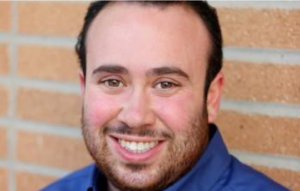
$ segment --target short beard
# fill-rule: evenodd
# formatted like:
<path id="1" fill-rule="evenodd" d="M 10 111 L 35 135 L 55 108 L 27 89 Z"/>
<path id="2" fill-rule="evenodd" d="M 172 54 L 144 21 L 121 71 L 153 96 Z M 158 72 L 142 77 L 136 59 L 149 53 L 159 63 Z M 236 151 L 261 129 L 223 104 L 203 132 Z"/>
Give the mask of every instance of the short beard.
<path id="1" fill-rule="evenodd" d="M 140 129 L 131 128 L 124 124 L 118 127 L 112 127 L 108 126 L 100 127 L 98 133 L 94 134 L 90 132 L 90 127 L 85 117 L 84 108 L 82 111 L 82 129 L 83 135 L 88 151 L 95 161 L 98 167 L 106 176 L 113 185 L 123 191 L 155 191 L 162 190 L 171 185 L 186 174 L 195 164 L 205 149 L 209 140 L 208 117 L 206 108 L 204 105 L 201 115 L 192 119 L 183 136 L 175 135 L 171 132 L 167 131 L 157 132 L 156 130 L 148 129 Z M 107 141 L 99 139 L 105 139 L 105 135 L 110 132 L 116 132 L 122 134 L 128 134 L 142 136 L 163 137 L 169 140 L 170 144 L 168 144 L 168 153 L 158 167 L 160 173 L 155 176 L 160 177 L 153 183 L 143 187 L 134 187 L 124 180 L 125 175 L 122 177 L 118 176 L 118 169 L 115 169 L 116 162 L 112 160 L 110 151 L 108 149 Z M 145 164 L 130 163 L 132 164 L 126 164 L 126 168 L 132 173 L 136 173 L 141 172 L 150 167 Z M 179 159 L 174 162 L 170 162 L 176 159 Z"/>

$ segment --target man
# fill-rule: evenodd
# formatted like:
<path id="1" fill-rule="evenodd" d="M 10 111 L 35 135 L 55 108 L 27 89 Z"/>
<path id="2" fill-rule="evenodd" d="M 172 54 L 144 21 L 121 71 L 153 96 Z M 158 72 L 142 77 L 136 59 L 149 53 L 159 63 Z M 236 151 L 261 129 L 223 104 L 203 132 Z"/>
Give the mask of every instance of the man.
<path id="1" fill-rule="evenodd" d="M 113 191 L 117 190 L 128 191 L 152 191 L 156 190 L 179 191 L 204 191 L 275 190 L 282 191 L 287 189 L 277 184 L 260 173 L 245 165 L 229 154 L 217 128 L 213 123 L 216 118 L 220 103 L 221 92 L 223 85 L 223 75 L 221 71 L 222 59 L 222 41 L 220 28 L 215 11 L 206 2 L 93 2 L 89 9 L 76 48 L 81 64 L 80 80 L 82 89 L 83 103 L 82 129 L 86 145 L 96 164 L 89 166 L 70 175 L 45 188 L 46 191 L 100 191 Z"/>

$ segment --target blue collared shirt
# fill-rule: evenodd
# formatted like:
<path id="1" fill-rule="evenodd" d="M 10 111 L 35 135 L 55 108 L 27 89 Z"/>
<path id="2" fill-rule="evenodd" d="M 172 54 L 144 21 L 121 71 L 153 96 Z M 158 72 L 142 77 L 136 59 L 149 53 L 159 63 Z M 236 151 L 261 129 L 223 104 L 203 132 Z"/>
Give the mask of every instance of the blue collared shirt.
<path id="1" fill-rule="evenodd" d="M 229 154 L 220 134 L 215 125 L 211 124 L 210 127 L 212 131 L 210 141 L 205 151 L 198 161 L 190 171 L 176 182 L 164 190 L 166 191 L 286 191 L 288 190 L 259 172 L 244 164 L 239 161 L 233 156 Z M 55 182 L 42 190 L 43 191 L 107 191 L 107 178 L 101 173 L 97 167 L 93 164 L 71 174 L 64 178 Z"/>

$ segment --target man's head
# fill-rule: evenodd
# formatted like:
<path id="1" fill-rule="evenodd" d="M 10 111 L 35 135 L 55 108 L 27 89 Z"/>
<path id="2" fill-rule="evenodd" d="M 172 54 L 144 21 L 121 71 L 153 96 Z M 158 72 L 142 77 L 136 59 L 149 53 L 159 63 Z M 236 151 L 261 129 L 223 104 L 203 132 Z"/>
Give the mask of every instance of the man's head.
<path id="1" fill-rule="evenodd" d="M 194 165 L 208 143 L 208 123 L 213 122 L 218 112 L 223 78 L 220 72 L 222 59 L 222 43 L 220 30 L 217 18 L 214 11 L 204 2 L 113 2 L 109 3 L 99 2 L 92 4 L 85 19 L 85 24 L 77 46 L 77 52 L 80 58 L 82 71 L 80 75 L 83 92 L 83 133 L 87 147 L 97 164 L 106 175 L 113 186 L 123 190 L 160 190 L 169 185 L 185 174 Z"/>

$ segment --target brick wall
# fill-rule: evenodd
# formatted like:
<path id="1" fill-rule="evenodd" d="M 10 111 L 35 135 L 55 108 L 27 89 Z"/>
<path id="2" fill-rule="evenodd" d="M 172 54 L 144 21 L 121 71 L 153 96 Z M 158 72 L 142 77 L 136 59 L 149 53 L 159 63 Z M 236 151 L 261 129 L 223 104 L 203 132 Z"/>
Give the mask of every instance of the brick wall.
<path id="1" fill-rule="evenodd" d="M 33 191 L 66 174 L 91 162 L 81 138 L 80 125 L 80 92 L 77 79 L 78 64 L 73 49 L 75 38 L 81 26 L 87 3 L 79 2 L 0 2 L 0 191 Z M 280 182 L 293 190 L 300 190 L 300 27 L 300 2 L 260 2 L 236 3 L 212 2 L 218 9 L 225 40 L 225 59 L 224 72 L 226 76 L 226 83 L 221 113 L 217 122 L 220 126 L 224 138 L 232 153 L 241 160 L 264 172 L 274 179 Z"/>

